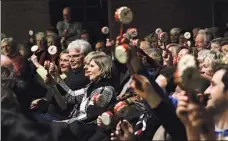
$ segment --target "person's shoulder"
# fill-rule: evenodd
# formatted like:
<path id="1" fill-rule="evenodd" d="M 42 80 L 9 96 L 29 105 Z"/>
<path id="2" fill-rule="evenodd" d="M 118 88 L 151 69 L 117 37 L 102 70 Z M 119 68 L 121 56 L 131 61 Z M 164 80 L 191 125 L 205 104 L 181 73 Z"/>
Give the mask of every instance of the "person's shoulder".
<path id="1" fill-rule="evenodd" d="M 57 28 L 63 25 L 64 25 L 64 21 L 61 21 L 57 22 L 56 27 L 57 25 Z"/>
<path id="2" fill-rule="evenodd" d="M 57 24 L 64 24 L 64 21 L 58 21 Z"/>

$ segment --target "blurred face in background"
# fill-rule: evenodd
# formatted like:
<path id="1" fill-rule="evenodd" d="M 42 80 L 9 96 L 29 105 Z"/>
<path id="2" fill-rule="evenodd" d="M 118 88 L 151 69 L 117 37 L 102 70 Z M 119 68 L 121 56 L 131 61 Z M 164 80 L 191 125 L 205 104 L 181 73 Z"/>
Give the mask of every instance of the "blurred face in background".
<path id="1" fill-rule="evenodd" d="M 44 49 L 44 40 L 42 36 L 41 35 L 37 35 L 36 38 L 36 44 L 39 48 L 40 49 Z"/>
<path id="2" fill-rule="evenodd" d="M 52 45 L 55 45 L 55 41 L 52 37 L 48 37 L 47 39 L 47 43 L 48 47 Z"/>
<path id="3" fill-rule="evenodd" d="M 195 40 L 198 33 L 199 29 L 193 29 L 192 34 L 193 32 L 193 40 Z"/>
<path id="4" fill-rule="evenodd" d="M 70 22 L 71 18 L 70 12 L 70 8 L 64 8 L 63 13 L 63 20 L 66 22 Z"/>
<path id="5" fill-rule="evenodd" d="M 221 48 L 219 44 L 215 43 L 212 43 L 211 46 L 211 50 L 215 52 L 220 52 Z"/>
<path id="6" fill-rule="evenodd" d="M 222 52 L 226 55 L 228 54 L 228 43 L 227 45 L 223 45 L 221 48 Z"/>
<path id="7" fill-rule="evenodd" d="M 158 39 L 156 37 L 152 37 L 151 42 L 151 46 L 155 48 L 158 47 Z"/>
<path id="8" fill-rule="evenodd" d="M 205 48 L 205 42 L 204 35 L 203 34 L 199 34 L 196 36 L 195 43 L 195 47 L 199 50 L 201 50 Z"/>
<path id="9" fill-rule="evenodd" d="M 175 33 L 170 33 L 170 39 L 171 43 L 178 43 L 179 41 L 179 34 Z"/>
<path id="10" fill-rule="evenodd" d="M 4 55 L 8 56 L 10 53 L 10 47 L 8 43 L 9 42 L 3 42 L 1 45 L 1 50 Z"/>

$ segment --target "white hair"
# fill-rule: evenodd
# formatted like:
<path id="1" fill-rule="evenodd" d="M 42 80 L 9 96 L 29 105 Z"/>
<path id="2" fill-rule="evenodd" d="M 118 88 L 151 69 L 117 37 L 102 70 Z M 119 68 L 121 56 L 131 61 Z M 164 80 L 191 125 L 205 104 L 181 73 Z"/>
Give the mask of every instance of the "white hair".
<path id="1" fill-rule="evenodd" d="M 89 42 L 86 41 L 81 39 L 78 39 L 72 42 L 68 45 L 67 50 L 69 53 L 69 50 L 73 49 L 76 50 L 80 50 L 80 53 L 84 54 L 85 56 L 90 52 L 92 51 L 92 48 Z"/>
<path id="2" fill-rule="evenodd" d="M 202 29 L 200 30 L 199 31 L 197 35 L 198 36 L 199 35 L 203 35 L 204 37 L 204 43 L 206 46 L 204 47 L 208 47 L 207 46 L 210 42 L 212 39 L 211 34 L 207 31 L 209 30 L 203 29 L 205 30 Z"/>
<path id="3" fill-rule="evenodd" d="M 206 60 L 210 60 L 211 62 L 216 61 L 216 55 L 213 51 L 205 49 L 206 50 L 202 50 L 198 52 L 198 56 L 197 60 L 201 62 L 205 61 Z"/>

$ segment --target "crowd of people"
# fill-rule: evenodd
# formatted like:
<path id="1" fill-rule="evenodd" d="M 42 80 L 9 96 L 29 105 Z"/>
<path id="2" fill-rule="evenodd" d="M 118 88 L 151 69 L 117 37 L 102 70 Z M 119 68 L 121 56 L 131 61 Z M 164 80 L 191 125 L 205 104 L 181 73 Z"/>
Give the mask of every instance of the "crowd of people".
<path id="1" fill-rule="evenodd" d="M 2 34 L 1 49 L 1 113 L 2 141 L 107 141 L 111 140 L 126 141 L 171 140 L 175 141 L 194 140 L 228 140 L 228 27 L 222 31 L 219 27 L 201 28 L 195 28 L 190 32 L 176 27 L 167 32 L 161 32 L 169 36 L 161 36 L 160 32 L 155 31 L 147 36 L 143 40 L 139 40 L 140 34 L 131 38 L 131 33 L 118 36 L 115 40 L 108 39 L 103 41 L 98 41 L 95 45 L 91 44 L 89 33 L 80 23 L 72 21 L 70 8 L 63 8 L 63 21 L 58 22 L 55 28 L 51 27 L 44 32 L 39 32 L 30 36 L 26 44 L 17 44 L 12 37 Z M 197 69 L 204 80 L 200 89 L 185 89 L 181 83 L 176 81 L 176 74 L 179 61 L 187 55 L 193 56 L 197 62 Z M 123 44 L 129 45 L 127 63 L 120 63 L 116 57 L 115 48 Z M 57 46 L 57 53 L 51 55 L 47 49 L 51 46 Z M 189 81 L 189 87 L 193 86 L 199 82 Z M 35 51 L 30 49 L 35 46 L 39 48 Z M 196 98 L 192 97 L 193 92 Z"/>

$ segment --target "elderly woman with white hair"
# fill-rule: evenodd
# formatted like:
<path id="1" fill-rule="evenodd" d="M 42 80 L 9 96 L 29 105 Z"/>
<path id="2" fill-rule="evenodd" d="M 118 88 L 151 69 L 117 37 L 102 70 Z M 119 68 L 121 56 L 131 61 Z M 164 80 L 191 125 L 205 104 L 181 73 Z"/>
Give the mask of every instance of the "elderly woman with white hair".
<path id="1" fill-rule="evenodd" d="M 213 68 L 218 61 L 216 54 L 212 51 L 208 50 L 202 50 L 198 52 L 198 56 L 197 59 L 199 62 L 199 67 L 201 74 L 203 74 L 207 76 L 210 76 L 210 78 L 213 74 Z"/>
<path id="2" fill-rule="evenodd" d="M 50 70 L 49 69 L 51 75 L 54 79 L 67 93 L 64 97 L 67 103 L 71 103 L 76 105 L 69 116 L 69 119 L 64 121 L 65 122 L 70 123 L 74 121 L 81 121 L 85 123 L 91 122 L 97 118 L 99 114 L 103 113 L 115 100 L 116 99 L 114 86 L 113 88 L 112 83 L 111 74 L 112 66 L 112 62 L 111 57 L 103 53 L 97 52 L 91 52 L 91 53 L 87 55 L 86 59 L 85 72 L 87 77 L 89 78 L 90 82 L 86 87 L 75 91 L 71 90 L 63 81 L 59 76 L 54 69 L 53 65 L 51 65 Z M 98 94 L 101 99 L 97 100 L 96 99 L 96 98 Z"/>

